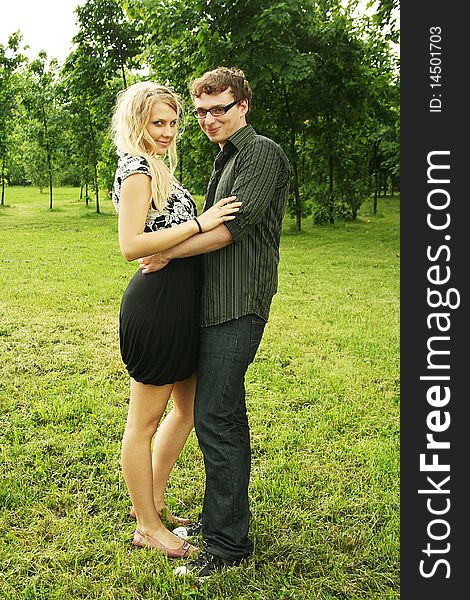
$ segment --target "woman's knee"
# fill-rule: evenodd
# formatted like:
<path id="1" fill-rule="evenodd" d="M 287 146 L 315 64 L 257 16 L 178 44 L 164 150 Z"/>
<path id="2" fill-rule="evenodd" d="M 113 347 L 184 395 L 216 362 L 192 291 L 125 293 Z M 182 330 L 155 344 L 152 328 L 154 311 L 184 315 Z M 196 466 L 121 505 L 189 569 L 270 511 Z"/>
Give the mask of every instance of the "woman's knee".
<path id="1" fill-rule="evenodd" d="M 193 419 L 194 413 L 194 403 L 195 391 L 194 386 L 187 385 L 178 387 L 175 385 L 172 396 L 173 398 L 173 410 L 176 417 L 185 419 Z"/>
<path id="2" fill-rule="evenodd" d="M 158 427 L 158 421 L 154 419 L 143 420 L 141 419 L 138 420 L 134 419 L 128 419 L 125 426 L 124 437 L 127 438 L 146 439 L 150 442 L 156 431 Z"/>

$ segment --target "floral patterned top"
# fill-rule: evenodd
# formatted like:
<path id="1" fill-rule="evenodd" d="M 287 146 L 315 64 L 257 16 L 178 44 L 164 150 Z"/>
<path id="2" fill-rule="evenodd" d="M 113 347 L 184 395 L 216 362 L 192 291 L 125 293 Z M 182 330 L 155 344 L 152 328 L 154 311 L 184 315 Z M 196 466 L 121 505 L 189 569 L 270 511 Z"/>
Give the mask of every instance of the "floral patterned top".
<path id="1" fill-rule="evenodd" d="M 149 209 L 144 230 L 145 232 L 156 231 L 163 228 L 168 228 L 192 219 L 197 216 L 197 207 L 191 195 L 181 184 L 178 183 L 172 186 L 172 191 L 166 207 L 161 212 L 157 210 L 152 206 Z M 147 160 L 143 157 L 135 157 L 125 153 L 119 153 L 119 159 L 112 192 L 112 200 L 117 212 L 119 212 L 119 207 L 121 188 L 122 182 L 129 176 L 137 173 L 141 173 L 151 176 L 150 169 Z"/>

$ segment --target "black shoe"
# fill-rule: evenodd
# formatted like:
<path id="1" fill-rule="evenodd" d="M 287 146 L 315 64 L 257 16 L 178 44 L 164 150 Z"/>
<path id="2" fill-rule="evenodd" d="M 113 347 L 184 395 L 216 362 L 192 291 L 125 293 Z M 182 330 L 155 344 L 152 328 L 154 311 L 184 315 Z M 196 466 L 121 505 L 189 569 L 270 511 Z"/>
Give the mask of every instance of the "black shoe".
<path id="1" fill-rule="evenodd" d="M 186 540 L 191 537 L 198 535 L 202 532 L 202 519 L 199 519 L 197 522 L 189 524 L 188 525 L 175 528 L 172 532 L 173 533 L 182 539 Z"/>
<path id="2" fill-rule="evenodd" d="M 174 570 L 174 574 L 180 576 L 193 575 L 201 579 L 205 579 L 214 573 L 214 571 L 218 571 L 227 566 L 238 564 L 241 561 L 236 561 L 230 562 L 214 555 L 207 551 L 200 554 L 193 560 L 183 566 L 178 567 Z"/>

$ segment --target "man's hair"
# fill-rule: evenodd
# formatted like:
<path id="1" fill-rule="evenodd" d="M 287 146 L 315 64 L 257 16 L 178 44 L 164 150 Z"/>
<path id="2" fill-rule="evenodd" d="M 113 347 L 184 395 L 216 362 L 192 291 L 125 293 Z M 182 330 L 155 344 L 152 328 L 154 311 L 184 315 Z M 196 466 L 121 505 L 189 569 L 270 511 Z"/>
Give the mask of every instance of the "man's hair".
<path id="1" fill-rule="evenodd" d="M 198 98 L 202 93 L 211 94 L 218 94 L 223 92 L 228 89 L 232 92 L 236 100 L 247 99 L 250 103 L 252 95 L 252 91 L 250 85 L 246 79 L 243 71 L 239 69 L 231 67 L 219 67 L 211 71 L 206 72 L 200 77 L 190 83 L 189 87 L 192 98 Z"/>

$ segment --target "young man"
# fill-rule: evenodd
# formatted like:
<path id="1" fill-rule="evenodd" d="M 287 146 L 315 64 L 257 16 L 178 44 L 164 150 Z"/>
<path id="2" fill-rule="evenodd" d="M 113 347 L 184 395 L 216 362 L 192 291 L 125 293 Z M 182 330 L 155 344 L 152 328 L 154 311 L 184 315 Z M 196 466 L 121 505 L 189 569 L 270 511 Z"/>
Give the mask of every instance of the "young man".
<path id="1" fill-rule="evenodd" d="M 290 170 L 288 160 L 279 146 L 271 140 L 256 133 L 246 120 L 251 98 L 251 89 L 242 71 L 222 67 L 206 73 L 191 84 L 190 89 L 195 108 L 194 112 L 204 133 L 220 147 L 208 187 L 204 211 L 221 198 L 235 195 L 242 204 L 236 218 L 206 233 L 198 234 L 162 254 L 140 260 L 144 274 L 163 267 L 169 260 L 204 253 L 204 279 L 195 411 L 195 430 L 204 456 L 206 484 L 202 516 L 202 534 L 206 543 L 206 551 L 185 566 L 175 569 L 178 574 L 193 573 L 200 577 L 208 576 L 215 569 L 238 563 L 252 553 L 253 546 L 248 536 L 250 514 L 248 496 L 251 457 L 249 429 L 245 401 L 244 376 L 257 351 L 269 313 L 272 297 L 276 293 L 280 235 L 288 191 Z"/>

